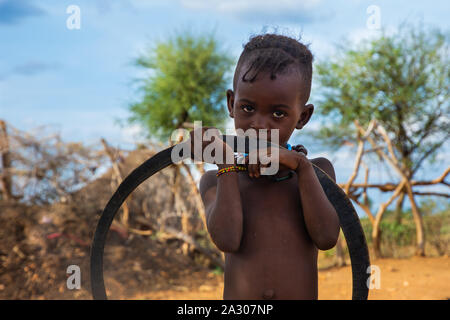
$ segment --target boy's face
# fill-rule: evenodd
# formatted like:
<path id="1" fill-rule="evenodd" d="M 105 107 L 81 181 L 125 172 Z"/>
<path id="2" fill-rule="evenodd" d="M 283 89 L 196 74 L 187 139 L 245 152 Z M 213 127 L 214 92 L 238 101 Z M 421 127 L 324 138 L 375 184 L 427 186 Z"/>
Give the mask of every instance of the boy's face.
<path id="1" fill-rule="evenodd" d="M 297 72 L 290 70 L 290 72 L 281 75 L 277 74 L 275 79 L 271 81 L 269 73 L 259 73 L 252 83 L 239 80 L 235 92 L 231 90 L 227 90 L 227 103 L 230 116 L 234 119 L 235 125 L 235 129 L 242 129 L 245 131 L 252 128 L 257 131 L 260 129 L 278 129 L 280 142 L 273 141 L 283 146 L 288 141 L 295 128 L 300 129 L 308 122 L 313 112 L 314 108 L 312 104 L 305 105 L 307 98 L 307 94 L 303 81 Z M 268 135 L 268 140 L 271 140 L 269 130 Z"/>

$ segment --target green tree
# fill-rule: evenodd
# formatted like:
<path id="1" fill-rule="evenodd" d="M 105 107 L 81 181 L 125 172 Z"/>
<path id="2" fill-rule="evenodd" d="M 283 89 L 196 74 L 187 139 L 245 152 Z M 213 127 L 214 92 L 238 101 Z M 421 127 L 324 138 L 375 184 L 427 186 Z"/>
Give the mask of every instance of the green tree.
<path id="1" fill-rule="evenodd" d="M 373 117 L 385 127 L 394 147 L 394 152 L 400 163 L 402 170 L 410 180 L 422 166 L 425 160 L 432 162 L 440 149 L 450 136 L 449 99 L 450 70 L 448 33 L 404 24 L 395 33 L 390 35 L 383 30 L 378 38 L 363 41 L 353 46 L 346 43 L 338 47 L 337 53 L 333 58 L 319 63 L 316 67 L 319 87 L 317 99 L 318 111 L 323 117 L 323 127 L 313 135 L 335 151 L 346 142 L 356 142 L 355 131 L 353 123 L 355 119 L 366 128 Z M 423 254 L 424 239 L 418 239 L 418 254 Z M 396 209 L 401 212 L 405 189 L 403 190 Z"/>
<path id="2" fill-rule="evenodd" d="M 171 137 L 171 133 L 176 129 L 189 127 L 195 121 L 201 120 L 204 126 L 214 126 L 222 130 L 228 117 L 226 102 L 226 90 L 231 81 L 231 68 L 235 61 L 219 45 L 213 34 L 201 35 L 195 35 L 191 32 L 181 31 L 166 41 L 158 41 L 143 55 L 136 59 L 135 64 L 146 71 L 147 77 L 138 80 L 142 94 L 140 99 L 129 106 L 132 115 L 126 120 L 130 123 L 137 123 L 146 129 L 147 138 L 154 138 L 166 143 Z M 196 195 L 198 213 L 205 227 L 204 210 L 198 190 L 189 166 L 183 164 L 174 167 L 174 176 L 172 190 L 172 201 L 174 210 L 181 215 L 182 233 L 189 235 L 193 229 L 183 200 L 180 196 L 181 180 L 181 168 L 185 169 L 187 178 Z M 189 251 L 189 246 L 185 243 L 181 249 L 186 255 Z M 197 165 L 200 172 L 204 171 L 203 166 Z"/>
<path id="3" fill-rule="evenodd" d="M 225 53 L 221 51 L 217 42 L 212 34 L 195 36 L 190 33 L 179 33 L 167 41 L 157 43 L 148 53 L 137 58 L 136 65 L 147 70 L 150 75 L 146 78 L 139 80 L 143 97 L 137 102 L 131 104 L 129 109 L 133 115 L 127 119 L 131 123 L 138 123 L 148 130 L 148 137 L 152 136 L 167 142 L 173 129 L 182 128 L 185 123 L 191 123 L 196 120 L 201 120 L 203 125 L 223 128 L 227 116 L 225 98 L 225 93 L 230 80 L 230 69 L 234 60 Z"/>

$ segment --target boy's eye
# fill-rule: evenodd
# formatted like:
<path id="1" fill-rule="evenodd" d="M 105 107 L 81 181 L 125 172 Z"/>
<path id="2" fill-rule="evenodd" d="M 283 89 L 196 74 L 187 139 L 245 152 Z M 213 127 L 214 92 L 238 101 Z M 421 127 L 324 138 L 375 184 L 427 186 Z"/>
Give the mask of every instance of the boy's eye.
<path id="1" fill-rule="evenodd" d="M 254 110 L 255 109 L 251 106 L 249 105 L 245 105 L 241 107 L 245 112 L 253 112 Z"/>
<path id="2" fill-rule="evenodd" d="M 281 118 L 285 116 L 284 112 L 280 111 L 275 111 L 274 113 L 273 111 L 273 116 L 276 118 Z"/>

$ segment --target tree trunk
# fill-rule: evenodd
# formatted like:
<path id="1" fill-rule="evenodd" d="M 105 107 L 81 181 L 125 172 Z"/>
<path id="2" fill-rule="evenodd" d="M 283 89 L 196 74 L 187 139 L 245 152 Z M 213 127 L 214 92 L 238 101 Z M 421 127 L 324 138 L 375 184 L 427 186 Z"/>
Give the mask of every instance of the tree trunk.
<path id="1" fill-rule="evenodd" d="M 199 171 L 202 177 L 205 173 L 204 164 L 202 163 L 200 163 L 196 165 L 198 170 L 199 170 Z"/>
<path id="2" fill-rule="evenodd" d="M 206 216 L 204 207 L 199 190 L 188 165 L 182 163 L 183 168 L 186 170 L 187 174 L 187 178 L 191 188 L 191 190 L 195 198 L 196 205 L 197 207 L 198 213 L 202 222 L 203 222 L 203 229 L 207 231 L 206 220 Z"/>
<path id="3" fill-rule="evenodd" d="M 395 217 L 395 223 L 396 225 L 400 225 L 402 223 L 403 205 L 404 201 L 405 193 L 402 192 L 399 197 L 399 198 L 396 203 L 396 207 L 394 215 Z"/>
<path id="4" fill-rule="evenodd" d="M 183 233 L 189 236 L 191 235 L 193 228 L 190 222 L 189 217 L 184 201 L 180 195 L 181 191 L 181 182 L 182 174 L 179 166 L 174 166 L 175 173 L 173 189 L 175 209 L 177 213 L 181 218 L 181 222 L 182 232 Z M 181 247 L 183 254 L 187 256 L 193 249 L 192 245 L 188 242 L 184 242 Z"/>
<path id="5" fill-rule="evenodd" d="M 338 240 L 336 244 L 336 260 L 335 264 L 337 267 L 341 267 L 346 265 L 345 258 L 344 248 L 343 241 L 341 234 L 340 234 L 338 238 Z"/>
<path id="6" fill-rule="evenodd" d="M 381 219 L 376 219 L 374 224 L 373 225 L 372 235 L 373 249 L 375 257 L 376 258 L 382 258 L 381 249 L 381 232 L 380 225 Z"/>
<path id="7" fill-rule="evenodd" d="M 8 136 L 6 127 L 6 123 L 2 120 L 0 120 L 0 153 L 2 161 L 2 173 L 0 176 L 0 180 L 1 188 L 4 200 L 9 200 L 13 199 L 12 192 L 12 185 L 10 171 L 10 167 L 11 165 L 10 160 L 9 147 Z"/>
<path id="8" fill-rule="evenodd" d="M 113 190 L 117 188 L 122 182 L 124 178 L 119 165 L 117 162 L 117 157 L 115 153 L 108 144 L 104 138 L 101 138 L 101 142 L 103 146 L 106 153 L 110 159 L 112 166 L 113 172 L 112 170 L 111 181 Z M 121 221 L 125 228 L 128 228 L 129 215 L 130 213 L 128 204 L 132 202 L 132 193 L 126 198 L 121 207 L 122 210 Z"/>
<path id="9" fill-rule="evenodd" d="M 415 255 L 418 256 L 424 257 L 425 255 L 425 236 L 423 222 L 421 214 L 415 202 L 414 196 L 412 192 L 412 189 L 410 184 L 406 185 L 407 190 L 409 199 L 410 199 L 412 211 L 413 216 L 416 227 L 416 250 Z"/>

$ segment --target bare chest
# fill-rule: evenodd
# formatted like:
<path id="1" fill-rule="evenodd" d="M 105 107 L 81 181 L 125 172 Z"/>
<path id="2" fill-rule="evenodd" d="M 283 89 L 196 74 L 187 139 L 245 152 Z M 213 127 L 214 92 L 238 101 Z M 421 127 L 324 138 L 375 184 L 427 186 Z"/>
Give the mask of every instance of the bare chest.
<path id="1" fill-rule="evenodd" d="M 243 210 L 244 225 L 243 236 L 241 247 L 243 250 L 253 248 L 266 248 L 270 247 L 282 250 L 287 250 L 310 244 L 310 238 L 306 231 L 298 186 L 297 177 L 294 175 L 291 179 L 279 182 L 274 182 L 269 180 L 265 177 L 253 179 L 242 173 L 239 178 L 239 184 L 241 199 Z"/>

